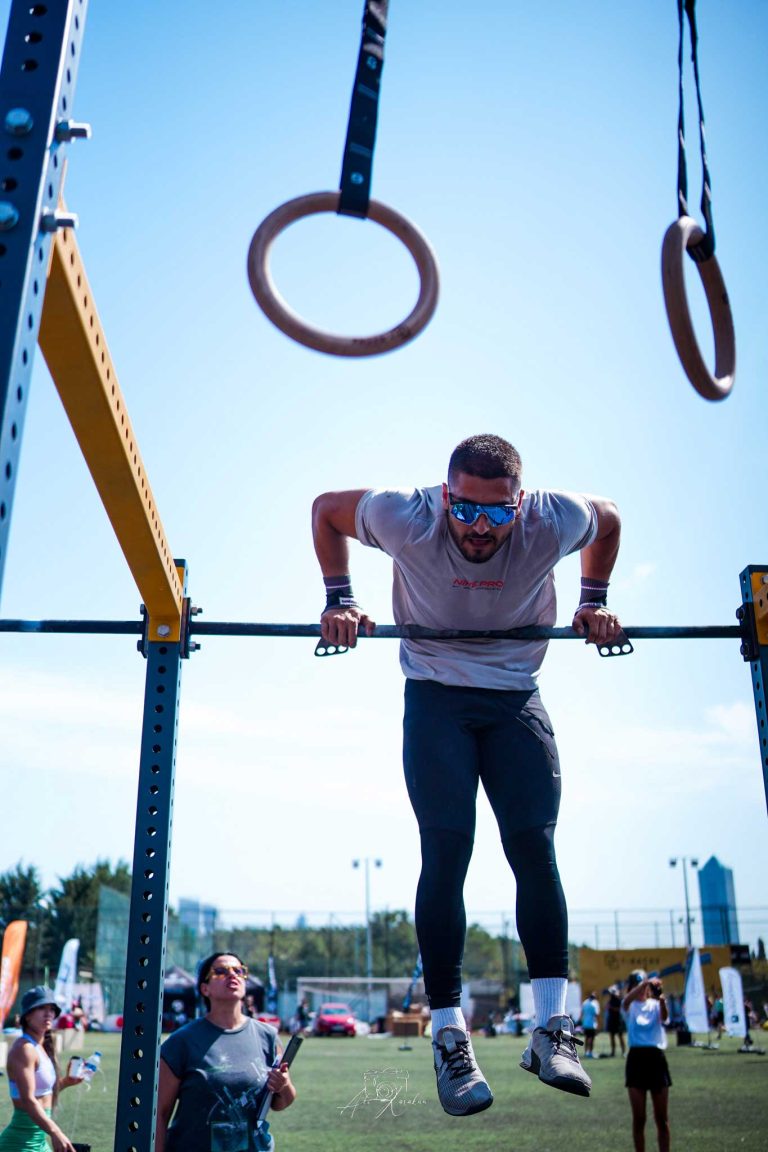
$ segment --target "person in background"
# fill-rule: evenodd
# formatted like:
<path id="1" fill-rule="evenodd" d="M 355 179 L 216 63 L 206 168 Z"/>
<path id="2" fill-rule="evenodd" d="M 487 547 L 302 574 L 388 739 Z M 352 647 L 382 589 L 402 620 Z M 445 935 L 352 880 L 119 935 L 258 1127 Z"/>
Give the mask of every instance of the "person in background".
<path id="1" fill-rule="evenodd" d="M 161 1045 L 155 1152 L 224 1152 L 233 1149 L 264 1152 L 273 1143 L 270 1135 L 265 1142 L 256 1120 L 265 1092 L 273 1095 L 271 1108 L 277 1112 L 290 1106 L 297 1095 L 286 1064 L 280 1062 L 280 1051 L 276 1029 L 244 1014 L 246 967 L 234 953 L 214 953 L 199 964 L 197 987 L 207 1013 L 172 1033 Z"/>
<path id="2" fill-rule="evenodd" d="M 489 1010 L 483 1030 L 486 1037 L 493 1038 L 497 1036 L 497 1027 L 495 1013 Z"/>
<path id="3" fill-rule="evenodd" d="M 596 992 L 592 991 L 582 1005 L 581 1010 L 581 1023 L 584 1035 L 585 1053 L 585 1058 L 595 1059 L 594 1050 L 594 1042 L 597 1029 L 600 1007 Z"/>
<path id="4" fill-rule="evenodd" d="M 622 1002 L 620 994 L 615 984 L 607 989 L 607 998 L 605 1004 L 605 1027 L 610 1039 L 611 1048 L 610 1057 L 616 1057 L 616 1040 L 618 1036 L 622 1058 L 625 1056 L 625 1042 L 624 1038 L 625 1028 L 621 1010 Z"/>
<path id="5" fill-rule="evenodd" d="M 625 1067 L 625 1084 L 628 1090 L 632 1113 L 632 1127 L 635 1152 L 645 1152 L 646 1096 L 650 1092 L 657 1133 L 659 1152 L 670 1152 L 670 1130 L 668 1114 L 668 1093 L 672 1083 L 664 1051 L 667 1043 L 664 1025 L 668 1018 L 668 1012 L 660 978 L 647 978 L 645 971 L 635 970 L 629 975 L 623 1007 L 627 1015 L 628 1042 L 629 1050 Z"/>
<path id="6" fill-rule="evenodd" d="M 20 1019 L 22 1034 L 13 1044 L 7 1057 L 7 1069 L 13 1113 L 10 1123 L 0 1135 L 0 1152 L 48 1152 L 47 1135 L 50 1139 L 54 1152 L 75 1152 L 72 1143 L 51 1117 L 60 1090 L 82 1082 L 82 1078 L 59 1075 L 52 1029 L 61 1011 L 50 988 L 39 985 L 28 990 L 22 997 Z"/>
<path id="7" fill-rule="evenodd" d="M 79 997 L 73 1002 L 71 1012 L 74 1022 L 74 1028 L 80 1031 L 84 1031 L 87 1026 L 87 1019 L 84 1010 L 81 997 Z"/>
<path id="8" fill-rule="evenodd" d="M 302 1035 L 308 1026 L 310 1021 L 310 1014 L 306 999 L 302 998 L 297 1005 L 295 1015 L 295 1033 Z"/>

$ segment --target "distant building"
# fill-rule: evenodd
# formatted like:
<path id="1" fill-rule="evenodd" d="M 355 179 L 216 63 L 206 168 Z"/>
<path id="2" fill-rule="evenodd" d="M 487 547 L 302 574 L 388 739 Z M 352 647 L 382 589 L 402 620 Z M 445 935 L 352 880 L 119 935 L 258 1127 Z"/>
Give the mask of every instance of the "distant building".
<path id="1" fill-rule="evenodd" d="M 216 930 L 218 911 L 216 907 L 203 904 L 195 900 L 180 898 L 179 903 L 179 919 L 183 927 L 188 929 L 198 936 L 210 936 Z"/>
<path id="2" fill-rule="evenodd" d="M 716 945 L 737 944 L 739 939 L 734 883 L 732 870 L 720 864 L 716 857 L 712 856 L 698 871 L 700 900 L 703 923 L 703 940 L 705 944 Z"/>

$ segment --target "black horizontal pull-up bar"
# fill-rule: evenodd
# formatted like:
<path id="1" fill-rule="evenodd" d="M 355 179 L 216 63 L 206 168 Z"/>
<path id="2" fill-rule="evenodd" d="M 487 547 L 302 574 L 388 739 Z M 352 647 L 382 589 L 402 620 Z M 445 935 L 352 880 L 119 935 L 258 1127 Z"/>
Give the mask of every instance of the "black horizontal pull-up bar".
<path id="1" fill-rule="evenodd" d="M 584 640 L 584 636 L 577 633 L 570 627 L 527 626 L 510 629 L 466 630 L 432 629 L 415 625 L 380 625 L 370 637 L 360 634 L 366 639 L 384 638 L 429 639 L 440 640 L 463 639 L 503 639 L 520 640 L 563 639 Z M 320 636 L 320 625 L 305 625 L 214 622 L 204 623 L 196 621 L 190 630 L 197 635 L 283 636 Z M 738 625 L 730 626 L 628 627 L 622 629 L 628 637 L 640 639 L 679 638 L 706 639 L 739 638 L 741 634 Z"/>
<path id="2" fill-rule="evenodd" d="M 570 627 L 553 627 L 533 625 L 509 629 L 466 630 L 450 629 L 432 629 L 415 625 L 379 625 L 370 638 L 361 633 L 364 639 L 432 639 L 436 640 L 469 639 L 549 640 L 558 639 L 585 640 Z M 243 623 L 235 622 L 193 622 L 191 632 L 196 635 L 264 636 L 297 636 L 316 637 L 320 635 L 320 625 Z M 741 633 L 738 625 L 726 626 L 696 626 L 626 627 L 622 629 L 628 637 L 638 639 L 682 638 L 701 639 L 738 639 Z"/>
<path id="3" fill-rule="evenodd" d="M 370 639 L 395 639 L 400 638 L 446 640 L 457 639 L 565 640 L 584 640 L 582 636 L 569 627 L 553 627 L 533 625 L 511 629 L 467 630 L 436 630 L 413 625 L 379 625 Z M 142 635 L 144 621 L 70 620 L 38 620 L 0 619 L 0 632 L 25 633 L 58 633 Z M 190 634 L 196 636 L 293 637 L 319 638 L 320 624 L 202 621 L 192 616 L 189 625 Z M 739 625 L 709 625 L 705 626 L 627 626 L 622 630 L 630 639 L 738 639 L 743 637 Z"/>
<path id="4" fill-rule="evenodd" d="M 83 620 L 42 620 L 0 619 L 0 632 L 20 633 L 91 634 L 120 634 L 141 635 L 144 628 L 144 620 L 130 621 Z"/>

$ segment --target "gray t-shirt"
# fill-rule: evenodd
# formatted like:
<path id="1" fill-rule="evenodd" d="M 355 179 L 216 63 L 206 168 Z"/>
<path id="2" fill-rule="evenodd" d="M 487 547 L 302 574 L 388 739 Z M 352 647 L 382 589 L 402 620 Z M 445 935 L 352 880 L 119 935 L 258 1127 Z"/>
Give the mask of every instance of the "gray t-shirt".
<path id="1" fill-rule="evenodd" d="M 360 500 L 356 513 L 356 532 L 363 544 L 381 549 L 393 558 L 393 611 L 396 624 L 415 624 L 436 629 L 504 629 L 528 625 L 554 625 L 557 616 L 553 568 L 561 558 L 592 543 L 597 531 L 597 512 L 586 497 L 571 493 L 538 490 L 524 495 L 521 511 L 506 542 L 487 562 L 473 563 L 465 559 L 448 530 L 440 485 L 424 489 L 368 491 Z M 492 639 L 437 641 L 405 639 L 401 641 L 400 660 L 406 677 L 450 684 L 510 690 L 530 690 L 536 687 L 536 679 L 547 648 L 547 642 Z"/>
<path id="2" fill-rule="evenodd" d="M 277 1053 L 277 1033 L 268 1025 L 250 1017 L 240 1029 L 224 1030 L 202 1017 L 186 1025 L 171 1034 L 161 1045 L 161 1056 L 175 1076 L 181 1081 L 176 1112 L 168 1130 L 166 1146 L 167 1152 L 211 1152 L 216 1149 L 249 1150 L 254 1148 L 252 1128 L 269 1071 Z"/>

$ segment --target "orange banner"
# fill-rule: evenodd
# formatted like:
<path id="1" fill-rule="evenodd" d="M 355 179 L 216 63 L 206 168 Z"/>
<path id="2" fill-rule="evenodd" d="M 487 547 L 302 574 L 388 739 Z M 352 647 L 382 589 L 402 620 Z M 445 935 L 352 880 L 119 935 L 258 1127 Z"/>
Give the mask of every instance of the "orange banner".
<path id="1" fill-rule="evenodd" d="M 27 931 L 27 921 L 15 920 L 8 924 L 3 935 L 2 952 L 0 960 L 0 1029 L 3 1025 L 15 1001 L 18 989 Z"/>

